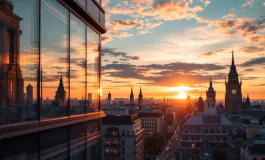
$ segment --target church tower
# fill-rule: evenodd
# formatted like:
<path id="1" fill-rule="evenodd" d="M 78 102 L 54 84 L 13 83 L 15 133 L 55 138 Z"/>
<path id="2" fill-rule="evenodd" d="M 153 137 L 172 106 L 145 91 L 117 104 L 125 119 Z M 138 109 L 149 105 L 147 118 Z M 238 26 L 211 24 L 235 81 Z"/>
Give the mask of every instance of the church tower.
<path id="1" fill-rule="evenodd" d="M 130 104 L 133 105 L 134 103 L 134 96 L 132 87 L 131 87 L 130 100 Z"/>
<path id="2" fill-rule="evenodd" d="M 206 100 L 204 106 L 204 112 L 205 114 L 209 114 L 213 115 L 217 114 L 216 103 L 216 92 L 215 92 L 213 87 L 212 86 L 212 80 L 210 77 L 210 81 L 208 90 L 206 92 Z"/>
<path id="3" fill-rule="evenodd" d="M 140 88 L 140 92 L 138 96 L 138 105 L 141 106 L 142 106 L 143 98 L 141 87 Z"/>
<path id="4" fill-rule="evenodd" d="M 225 80 L 226 89 L 225 100 L 225 107 L 226 111 L 228 114 L 232 114 L 236 113 L 240 111 L 242 107 L 242 97 L 241 88 L 242 82 L 239 81 L 238 76 L 238 75 L 235 64 L 234 63 L 234 54 L 232 50 L 232 62 L 228 76 L 228 80 L 229 81 Z"/>
<path id="5" fill-rule="evenodd" d="M 56 102 L 60 102 L 60 103 L 64 104 L 66 99 L 66 91 L 65 93 L 63 82 L 62 77 L 61 75 L 60 82 L 58 88 L 56 92 L 55 99 Z"/>
<path id="6" fill-rule="evenodd" d="M 108 101 L 107 102 L 109 106 L 111 103 L 111 93 L 109 91 L 108 96 Z"/>

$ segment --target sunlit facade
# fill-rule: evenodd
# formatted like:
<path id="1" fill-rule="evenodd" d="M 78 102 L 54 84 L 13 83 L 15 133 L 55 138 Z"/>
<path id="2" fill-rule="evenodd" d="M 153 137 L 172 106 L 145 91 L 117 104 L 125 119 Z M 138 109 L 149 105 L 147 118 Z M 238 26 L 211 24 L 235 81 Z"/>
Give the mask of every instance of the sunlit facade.
<path id="1" fill-rule="evenodd" d="M 101 109 L 101 88 L 101 34 L 105 33 L 105 12 L 101 5 L 101 0 L 0 0 L 0 149 L 6 152 L 0 152 L 0 159 L 100 159 L 100 142 L 101 118 L 105 116 Z"/>

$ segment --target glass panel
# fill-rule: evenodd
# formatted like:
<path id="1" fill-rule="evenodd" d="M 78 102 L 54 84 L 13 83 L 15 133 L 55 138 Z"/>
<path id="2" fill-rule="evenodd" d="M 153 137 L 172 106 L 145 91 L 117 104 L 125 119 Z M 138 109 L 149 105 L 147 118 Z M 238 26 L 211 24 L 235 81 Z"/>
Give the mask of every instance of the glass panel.
<path id="1" fill-rule="evenodd" d="M 103 13 L 100 9 L 100 23 L 105 29 L 105 13 Z"/>
<path id="2" fill-rule="evenodd" d="M 71 158 L 69 159 L 74 160 L 79 160 L 86 159 L 86 123 L 80 123 L 82 124 L 77 124 L 70 126 L 70 138 L 71 154 L 70 152 Z"/>
<path id="3" fill-rule="evenodd" d="M 70 53 L 70 73 L 71 83 L 70 96 L 71 114 L 80 114 L 85 113 L 86 97 L 86 44 L 86 27 L 85 23 L 75 16 L 76 15 L 71 14 L 70 19 L 70 25 L 71 23 L 70 32 L 70 48 L 71 46 Z"/>
<path id="4" fill-rule="evenodd" d="M 99 9 L 97 5 L 95 4 L 94 0 L 87 0 L 87 9 L 89 13 L 93 16 L 95 20 L 99 22 Z"/>
<path id="5" fill-rule="evenodd" d="M 45 131 L 41 132 L 40 137 L 40 142 L 41 160 L 58 160 L 67 159 L 68 157 L 68 137 L 68 128 L 66 127 L 60 127 L 62 128 L 58 128 Z"/>
<path id="6" fill-rule="evenodd" d="M 39 142 L 38 135 L 36 134 L 29 134 L 29 135 L 14 137 L 15 138 L 5 139 L 0 141 L 0 159 L 3 160 L 38 160 L 39 158 Z"/>
<path id="7" fill-rule="evenodd" d="M 99 138 L 92 140 L 87 142 L 87 159 L 90 160 L 96 160 L 100 159 L 99 152 L 100 154 L 99 142 Z"/>
<path id="8" fill-rule="evenodd" d="M 86 0 L 77 0 L 77 2 L 85 8 L 86 8 Z"/>
<path id="9" fill-rule="evenodd" d="M 99 35 L 93 30 L 89 27 L 87 27 L 87 86 L 88 98 L 87 103 L 88 101 L 88 107 L 87 111 L 90 112 L 97 110 L 99 110 Z"/>
<path id="10" fill-rule="evenodd" d="M 3 124 L 34 120 L 37 120 L 37 104 L 36 106 L 37 98 L 37 81 L 38 59 L 38 9 L 38 0 L 26 0 L 22 2 L 21 0 L 12 0 L 12 2 L 6 1 L 1 2 L 0 7 L 1 8 L 5 6 L 11 6 L 4 11 L 1 12 L 0 21 L 0 125 Z M 13 3 L 14 11 L 12 10 L 12 4 Z"/>
<path id="11" fill-rule="evenodd" d="M 69 11 L 58 2 L 53 0 L 42 0 L 41 7 L 42 12 L 41 13 L 41 55 L 42 87 L 42 118 L 52 118 L 66 116 L 68 115 L 69 84 Z"/>

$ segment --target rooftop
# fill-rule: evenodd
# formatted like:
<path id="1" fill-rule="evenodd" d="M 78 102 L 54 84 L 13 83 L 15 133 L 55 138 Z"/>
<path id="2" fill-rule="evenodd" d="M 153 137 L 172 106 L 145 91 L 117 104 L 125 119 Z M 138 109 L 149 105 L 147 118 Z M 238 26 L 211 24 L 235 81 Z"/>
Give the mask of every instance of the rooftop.
<path id="1" fill-rule="evenodd" d="M 102 121 L 102 125 L 130 125 L 134 124 L 134 122 L 138 119 L 139 119 L 138 115 L 136 114 L 129 116 L 128 115 L 120 116 L 109 115 L 103 118 Z"/>
<path id="2" fill-rule="evenodd" d="M 192 116 L 186 121 L 184 125 L 195 125 L 212 124 L 229 125 L 233 125 L 232 124 L 226 117 L 219 115 L 195 115 L 193 116 Z"/>

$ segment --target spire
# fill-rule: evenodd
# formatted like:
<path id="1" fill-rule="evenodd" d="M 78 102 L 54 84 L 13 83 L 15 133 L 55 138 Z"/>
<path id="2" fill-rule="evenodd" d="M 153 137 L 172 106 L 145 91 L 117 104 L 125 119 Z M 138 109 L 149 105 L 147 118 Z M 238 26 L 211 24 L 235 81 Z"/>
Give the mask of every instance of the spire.
<path id="1" fill-rule="evenodd" d="M 212 87 L 212 77 L 210 75 L 210 87 Z"/>
<path id="2" fill-rule="evenodd" d="M 111 95 L 110 90 L 108 94 L 109 95 Z"/>
<path id="3" fill-rule="evenodd" d="M 63 82 L 62 79 L 62 75 L 61 74 L 60 80 L 60 84 L 64 83 Z"/>
<path id="4" fill-rule="evenodd" d="M 142 92 L 141 87 L 140 85 L 140 91 L 139 96 L 142 96 Z"/>
<path id="5" fill-rule="evenodd" d="M 234 65 L 234 53 L 232 48 L 232 65 Z"/>
<path id="6" fill-rule="evenodd" d="M 236 72 L 236 69 L 234 61 L 234 53 L 232 49 L 232 62 L 230 68 L 230 72 Z"/>
<path id="7" fill-rule="evenodd" d="M 133 94 L 133 90 L 131 85 L 131 92 L 130 96 L 135 96 Z"/>

